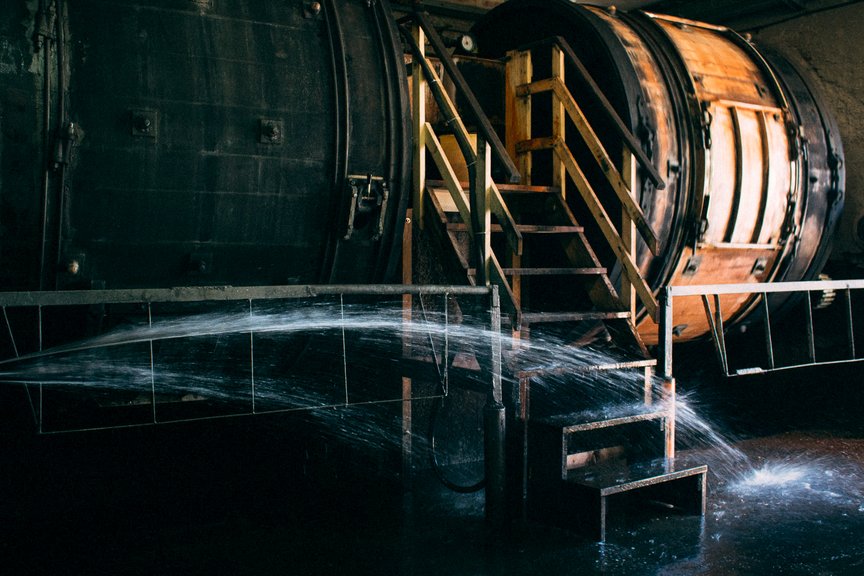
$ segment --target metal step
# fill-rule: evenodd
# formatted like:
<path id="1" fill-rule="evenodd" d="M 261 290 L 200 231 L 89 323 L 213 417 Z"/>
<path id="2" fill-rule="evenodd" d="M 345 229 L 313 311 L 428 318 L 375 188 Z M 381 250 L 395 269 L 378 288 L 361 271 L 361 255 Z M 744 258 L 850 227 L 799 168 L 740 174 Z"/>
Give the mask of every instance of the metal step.
<path id="1" fill-rule="evenodd" d="M 644 359 L 640 360 L 614 362 L 561 367 L 555 366 L 535 368 L 515 372 L 517 378 L 529 378 L 550 375 L 561 375 L 569 373 L 581 373 L 605 371 L 611 371 L 654 367 L 658 364 L 656 359 Z"/>
<path id="2" fill-rule="evenodd" d="M 580 432 L 624 425 L 632 423 L 653 420 L 661 420 L 669 415 L 668 410 L 660 410 L 619 417 L 579 423 L 563 427 L 562 432 L 563 436 Z"/>
<path id="3" fill-rule="evenodd" d="M 592 466 L 570 471 L 565 480 L 564 496 L 570 500 L 570 504 L 581 511 L 581 527 L 588 528 L 595 539 L 602 542 L 606 540 L 608 505 L 609 497 L 627 492 L 640 491 L 648 499 L 668 509 L 696 515 L 704 515 L 706 509 L 707 465 L 676 467 L 674 461 L 662 459 L 630 465 L 618 463 L 612 465 Z"/>

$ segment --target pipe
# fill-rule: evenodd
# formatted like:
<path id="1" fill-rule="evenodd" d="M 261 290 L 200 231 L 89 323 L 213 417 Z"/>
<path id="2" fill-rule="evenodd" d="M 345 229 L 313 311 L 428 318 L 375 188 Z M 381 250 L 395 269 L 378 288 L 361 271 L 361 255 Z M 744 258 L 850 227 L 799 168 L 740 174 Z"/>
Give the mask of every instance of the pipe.
<path id="1" fill-rule="evenodd" d="M 506 518 L 506 452 L 505 447 L 506 425 L 506 413 L 503 404 L 492 402 L 484 408 L 484 440 L 486 485 L 485 504 L 485 510 L 486 520 L 493 525 L 502 523 Z"/>

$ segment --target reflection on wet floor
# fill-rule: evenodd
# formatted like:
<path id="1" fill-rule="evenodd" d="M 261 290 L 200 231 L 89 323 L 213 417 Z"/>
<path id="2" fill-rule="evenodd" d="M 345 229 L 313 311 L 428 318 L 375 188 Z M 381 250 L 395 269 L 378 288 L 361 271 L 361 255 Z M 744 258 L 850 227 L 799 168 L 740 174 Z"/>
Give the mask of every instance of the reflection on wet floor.
<path id="1" fill-rule="evenodd" d="M 537 574 L 676 575 L 864 575 L 864 432 L 857 367 L 836 371 L 827 386 L 813 387 L 821 375 L 808 373 L 785 381 L 710 382 L 706 379 L 681 397 L 716 424 L 681 413 L 679 461 L 710 466 L 706 516 L 683 515 L 657 506 L 631 506 L 629 502 L 610 510 L 607 542 L 600 544 L 563 529 L 520 520 L 491 528 L 485 520 L 483 493 L 459 494 L 446 490 L 431 473 L 419 466 L 410 492 L 404 494 L 400 480 L 383 472 L 399 467 L 399 459 L 373 462 L 371 470 L 352 446 L 326 456 L 339 466 L 305 472 L 332 443 L 304 444 L 295 440 L 309 422 L 265 417 L 159 428 L 36 438 L 16 432 L 0 431 L 0 574 L 272 574 L 477 575 Z M 447 471 L 460 484 L 477 480 L 478 468 L 464 465 Z M 328 478 L 325 486 L 303 478 Z"/>
<path id="2" fill-rule="evenodd" d="M 483 518 L 483 494 L 465 495 L 445 491 L 431 478 L 418 477 L 411 495 L 391 491 L 379 501 L 344 501 L 326 494 L 301 510 L 267 514 L 267 502 L 198 517 L 194 522 L 161 525 L 139 524 L 130 516 L 126 528 L 107 530 L 80 518 L 68 525 L 69 533 L 49 529 L 50 539 L 37 531 L 6 537 L 0 550 L 7 559 L 5 573 L 172 574 L 201 573 L 263 574 L 330 574 L 347 570 L 354 574 L 457 575 L 544 574 L 655 574 L 683 575 L 830 574 L 864 574 L 864 439 L 839 437 L 826 433 L 793 432 L 742 441 L 735 445 L 747 456 L 736 473 L 710 473 L 708 507 L 706 517 L 680 515 L 658 508 L 639 509 L 627 507 L 613 514 L 607 543 L 591 542 L 562 529 L 518 521 L 491 530 Z M 711 463 L 716 454 L 711 449 L 683 452 L 681 458 Z M 272 491 L 258 496 L 272 498 Z M 254 503 L 257 494 L 246 495 Z"/>

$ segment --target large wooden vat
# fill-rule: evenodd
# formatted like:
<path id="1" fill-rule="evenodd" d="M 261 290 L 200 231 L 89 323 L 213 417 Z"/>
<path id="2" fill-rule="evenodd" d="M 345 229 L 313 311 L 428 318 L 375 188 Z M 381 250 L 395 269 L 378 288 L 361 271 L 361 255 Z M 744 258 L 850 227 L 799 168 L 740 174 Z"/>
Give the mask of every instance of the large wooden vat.
<path id="1" fill-rule="evenodd" d="M 496 56 L 528 42 L 556 35 L 566 38 L 637 137 L 668 185 L 657 191 L 646 178 L 638 177 L 633 190 L 662 244 L 662 252 L 654 257 L 643 244 L 638 247 L 637 265 L 655 290 L 667 285 L 789 281 L 815 279 L 827 256 L 832 232 L 843 203 L 844 176 L 841 145 L 835 123 L 803 77 L 781 56 L 755 47 L 748 40 L 725 28 L 646 13 L 629 14 L 562 1 L 513 0 L 492 11 L 475 29 L 484 54 Z M 701 299 L 676 301 L 675 330 L 681 340 L 700 336 L 709 330 Z M 753 296 L 725 296 L 721 305 L 726 323 L 743 319 L 755 304 Z M 582 98 L 608 151 L 621 150 L 621 144 L 592 107 L 591 98 Z M 643 313 L 639 328 L 648 343 L 656 339 L 656 325 Z M 616 204 L 612 191 L 599 189 L 607 206 Z M 577 203 L 572 206 L 585 225 L 590 219 Z M 571 93 L 586 94 L 585 88 L 570 79 Z M 611 267 L 615 263 L 609 251 L 603 255 Z M 604 245 L 597 233 L 595 247 Z"/>

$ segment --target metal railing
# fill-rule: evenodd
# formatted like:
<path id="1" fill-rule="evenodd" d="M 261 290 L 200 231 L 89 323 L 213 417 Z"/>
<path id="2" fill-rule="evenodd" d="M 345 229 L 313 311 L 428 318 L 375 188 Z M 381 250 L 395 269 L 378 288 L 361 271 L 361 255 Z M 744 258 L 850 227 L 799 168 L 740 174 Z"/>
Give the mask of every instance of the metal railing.
<path id="1" fill-rule="evenodd" d="M 381 285 L 297 285 L 292 286 L 221 287 L 184 287 L 178 288 L 75 291 L 0 292 L 0 308 L 3 318 L 6 343 L 12 356 L 0 361 L 0 380 L 13 381 L 29 362 L 43 361 L 55 356 L 128 345 L 141 346 L 137 351 L 150 357 L 140 361 L 141 366 L 149 364 L 150 379 L 149 402 L 153 408 L 148 421 L 141 423 L 46 430 L 44 424 L 46 383 L 40 381 L 38 373 L 24 382 L 38 433 L 64 432 L 131 427 L 356 405 L 403 402 L 419 399 L 412 397 L 388 398 L 351 402 L 348 393 L 348 362 L 345 349 L 345 297 L 445 296 L 442 346 L 446 351 L 452 337 L 446 328 L 447 297 L 478 297 L 487 299 L 482 308 L 489 310 L 490 365 L 485 375 L 491 377 L 490 402 L 501 405 L 500 309 L 496 287 Z M 322 297 L 337 297 L 342 320 L 341 346 L 345 380 L 344 401 L 267 409 L 258 404 L 259 395 L 256 389 L 256 333 L 275 334 L 272 326 L 263 326 L 256 331 L 254 304 L 264 303 L 276 305 L 281 301 L 315 300 Z M 154 363 L 154 343 L 189 337 L 219 337 L 228 334 L 248 334 L 248 355 L 240 372 L 248 376 L 248 399 L 238 411 L 198 417 L 162 418 L 157 414 L 159 373 Z M 133 305 L 143 320 L 143 331 L 131 339 L 85 339 L 50 348 L 43 347 L 46 309 L 61 307 L 61 312 L 89 306 Z M 201 313 L 196 304 L 233 303 L 247 311 L 234 315 L 242 321 L 230 326 L 218 325 L 191 333 L 153 330 L 160 318 L 154 314 L 154 304 L 171 306 L 170 318 L 186 317 Z M 413 320 L 404 312 L 400 317 L 405 326 L 400 336 L 403 340 Z M 440 360 L 430 333 L 427 339 L 433 357 L 444 363 L 445 371 L 447 359 Z M 23 332 L 30 335 L 29 351 L 20 336 Z M 194 305 L 190 312 L 178 311 L 177 307 L 186 304 Z M 338 332 L 340 315 L 334 314 L 333 330 Z M 25 323 L 18 309 L 30 310 Z M 241 314 L 248 314 L 249 321 L 243 324 Z M 446 394 L 446 386 L 442 386 L 440 394 Z M 400 299 L 398 307 L 405 306 Z"/>
<path id="2" fill-rule="evenodd" d="M 660 294 L 658 368 L 664 380 L 671 380 L 673 376 L 673 342 L 676 331 L 674 320 L 674 302 L 676 298 L 689 297 L 701 297 L 709 329 L 723 372 L 726 376 L 737 376 L 822 365 L 853 362 L 863 360 L 856 355 L 854 324 L 852 310 L 852 291 L 864 289 L 864 280 L 839 280 L 835 281 L 820 281 L 677 286 L 667 286 Z M 764 366 L 747 367 L 730 370 L 729 354 L 723 321 L 722 296 L 743 295 L 754 296 L 753 305 L 760 307 L 764 339 Z M 768 298 L 772 295 L 784 294 L 788 296 L 796 294 L 802 295 L 805 320 L 806 361 L 783 365 L 776 363 L 777 346 L 772 324 Z M 812 293 L 832 292 L 843 293 L 843 313 L 846 342 L 846 353 L 843 357 L 820 361 L 817 357 L 813 313 Z"/>

